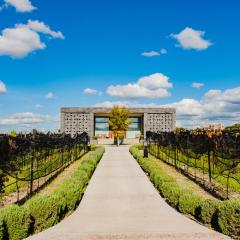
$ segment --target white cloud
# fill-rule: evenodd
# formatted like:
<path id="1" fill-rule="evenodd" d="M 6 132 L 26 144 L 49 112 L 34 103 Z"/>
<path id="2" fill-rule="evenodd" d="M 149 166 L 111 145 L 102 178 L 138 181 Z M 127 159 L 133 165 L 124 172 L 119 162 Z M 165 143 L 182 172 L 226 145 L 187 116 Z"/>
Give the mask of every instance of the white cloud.
<path id="1" fill-rule="evenodd" d="M 205 34 L 205 32 L 203 31 L 195 30 L 191 28 L 187 27 L 179 33 L 177 34 L 171 34 L 170 36 L 178 41 L 180 46 L 185 49 L 206 50 L 204 49 L 206 49 L 213 44 L 212 43 L 210 40 L 206 40 L 203 38 Z"/>
<path id="2" fill-rule="evenodd" d="M 33 124 L 40 123 L 48 121 L 52 121 L 54 120 L 53 117 L 49 116 L 50 115 L 45 115 L 35 114 L 31 112 L 24 112 L 22 113 L 16 113 L 12 115 L 5 117 L 0 117 L 0 125 L 10 125 L 27 124 Z"/>
<path id="3" fill-rule="evenodd" d="M 198 89 L 204 86 L 204 83 L 194 82 L 192 85 L 193 88 L 198 88 Z"/>
<path id="4" fill-rule="evenodd" d="M 131 106 L 127 103 L 129 102 L 114 101 L 106 101 L 98 103 L 97 103 L 91 106 L 94 107 L 99 107 L 112 108 L 114 106 L 124 107 L 128 107 Z"/>
<path id="5" fill-rule="evenodd" d="M 5 84 L 3 84 L 5 83 L 0 80 L 0 94 L 3 94 L 7 92 L 7 88 Z"/>
<path id="6" fill-rule="evenodd" d="M 162 54 L 167 54 L 167 50 L 163 48 L 160 50 L 161 55 Z"/>
<path id="7" fill-rule="evenodd" d="M 41 22 L 37 20 L 33 21 L 34 20 L 29 20 L 27 24 L 28 27 L 32 30 L 36 32 L 37 32 L 49 35 L 54 38 L 57 38 L 64 39 L 64 37 L 62 33 L 63 32 L 57 31 L 57 32 L 50 29 L 50 27 L 43 22 Z"/>
<path id="8" fill-rule="evenodd" d="M 43 108 L 43 105 L 39 104 L 37 104 L 36 103 L 35 108 Z"/>
<path id="9" fill-rule="evenodd" d="M 216 97 L 221 95 L 221 90 L 208 90 L 210 91 L 206 92 L 204 97 L 207 98 L 211 99 L 212 98 L 216 98 Z"/>
<path id="10" fill-rule="evenodd" d="M 39 32 L 50 35 L 51 37 L 58 38 L 63 38 L 62 32 L 56 32 L 52 31 L 49 27 L 42 22 L 29 20 L 27 24 L 17 24 L 12 28 L 5 28 L 0 36 L 0 55 L 5 55 L 9 56 L 13 58 L 22 58 L 34 51 L 43 49 L 47 46 L 42 42 L 40 38 Z"/>
<path id="11" fill-rule="evenodd" d="M 93 95 L 97 94 L 98 91 L 94 89 L 88 88 L 87 88 L 83 90 L 83 93 L 86 94 L 95 94 Z"/>
<path id="12" fill-rule="evenodd" d="M 159 51 L 154 51 L 144 52 L 140 55 L 147 57 L 150 57 L 159 56 L 167 53 L 167 50 L 163 48 L 158 52 Z"/>
<path id="13" fill-rule="evenodd" d="M 159 105 L 154 103 L 144 104 L 134 102 L 126 101 L 103 101 L 105 102 L 100 102 L 93 105 L 92 107 L 101 107 L 112 108 L 114 106 L 124 107 L 128 108 L 133 107 L 152 108 L 156 108 L 161 106 Z"/>
<path id="14" fill-rule="evenodd" d="M 124 107 L 144 107 L 148 108 L 161 107 L 171 107 L 176 108 L 177 114 L 177 126 L 180 127 L 192 128 L 205 126 L 211 123 L 222 123 L 228 125 L 239 122 L 240 120 L 240 87 L 230 89 L 222 90 L 210 90 L 204 94 L 200 100 L 194 99 L 181 99 L 180 101 L 163 105 L 155 104 L 157 103 L 144 104 L 138 103 L 131 101 L 107 101 L 98 103 L 93 106 L 96 107 L 113 107 L 114 105 L 118 105 Z"/>
<path id="15" fill-rule="evenodd" d="M 183 99 L 178 102 L 176 102 L 171 104 L 165 105 L 168 106 L 173 107 L 177 109 L 178 114 L 180 114 L 182 116 L 186 116 L 190 117 L 193 116 L 197 116 L 201 115 L 203 110 L 202 107 L 201 103 L 197 100 L 193 99 Z"/>
<path id="16" fill-rule="evenodd" d="M 45 98 L 49 100 L 54 98 L 54 94 L 51 92 L 50 92 L 46 94 L 45 97 Z"/>
<path id="17" fill-rule="evenodd" d="M 4 6 L 10 6 L 15 7 L 16 11 L 19 12 L 30 12 L 36 9 L 29 0 L 4 0 L 5 4 Z"/>
<path id="18" fill-rule="evenodd" d="M 125 85 L 110 85 L 107 90 L 107 92 L 110 96 L 128 99 L 147 98 L 151 99 L 156 98 L 163 98 L 168 97 L 171 95 L 168 91 L 169 88 L 172 88 L 172 83 L 169 82 L 169 78 L 161 73 L 156 73 L 151 75 L 140 78 L 137 82 L 133 83 L 129 83 Z"/>
<path id="19" fill-rule="evenodd" d="M 237 88 L 227 89 L 222 91 L 220 90 L 209 90 L 200 100 L 190 99 L 183 99 L 178 102 L 172 103 L 164 106 L 171 107 L 175 107 L 177 110 L 178 123 L 182 126 L 187 127 L 192 127 L 203 126 L 209 123 L 216 123 L 214 122 L 223 123 L 227 125 L 237 122 L 239 122 L 240 116 L 240 87 L 235 87 Z"/>
<path id="20" fill-rule="evenodd" d="M 13 58 L 21 58 L 26 56 L 30 53 L 36 50 L 40 50 L 46 48 L 45 44 L 41 42 L 40 37 L 37 33 L 31 30 L 25 25 L 16 25 L 15 28 L 7 28 L 2 31 L 2 35 L 0 35 L 0 55 L 7 55 L 12 57 Z"/>
<path id="21" fill-rule="evenodd" d="M 150 51 L 148 52 L 144 52 L 140 55 L 147 57 L 161 56 L 160 55 L 160 53 L 156 51 Z"/>

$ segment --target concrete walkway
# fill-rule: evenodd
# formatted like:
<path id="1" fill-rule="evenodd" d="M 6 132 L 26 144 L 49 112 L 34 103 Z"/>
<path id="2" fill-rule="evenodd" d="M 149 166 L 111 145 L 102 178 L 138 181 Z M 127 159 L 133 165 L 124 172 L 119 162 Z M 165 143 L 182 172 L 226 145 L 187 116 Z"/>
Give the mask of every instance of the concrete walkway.
<path id="1" fill-rule="evenodd" d="M 80 205 L 76 211 L 70 216 L 55 226 L 41 233 L 31 237 L 28 239 L 37 240 L 106 240 L 115 239 L 120 240 L 124 239 L 137 240 L 143 240 L 147 239 L 154 240 L 158 239 L 167 240 L 171 240 L 175 239 L 182 240 L 213 240 L 230 239 L 230 238 L 208 229 L 182 215 L 169 206 L 160 196 L 137 163 L 130 154 L 128 150 L 129 146 L 122 146 L 118 148 L 113 146 L 106 146 L 106 152 L 92 178 Z"/>

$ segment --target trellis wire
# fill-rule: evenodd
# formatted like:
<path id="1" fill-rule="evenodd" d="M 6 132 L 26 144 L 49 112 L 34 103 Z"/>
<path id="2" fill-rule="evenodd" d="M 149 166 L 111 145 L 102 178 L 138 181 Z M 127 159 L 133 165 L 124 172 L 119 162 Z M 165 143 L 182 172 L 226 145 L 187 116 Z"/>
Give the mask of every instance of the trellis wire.
<path id="1" fill-rule="evenodd" d="M 60 134 L 39 134 L 35 132 L 34 134 L 23 135 L 21 134 L 15 137 L 6 135 L 0 135 L 0 192 L 2 196 L 15 192 L 16 198 L 16 202 L 20 200 L 21 185 L 27 186 L 26 192 L 24 194 L 24 198 L 29 196 L 40 187 L 40 182 L 41 178 L 45 182 L 51 178 L 55 174 L 62 170 L 72 162 L 80 158 L 85 153 L 88 151 L 89 136 L 86 132 L 72 137 L 70 135 Z"/>
<path id="2" fill-rule="evenodd" d="M 236 185 L 238 190 L 236 196 L 239 196 L 240 190 L 240 131 L 218 131 L 218 132 L 203 130 L 197 130 L 193 131 L 183 130 L 185 131 L 173 132 L 157 132 L 159 133 L 149 132 L 146 133 L 150 153 L 156 157 L 168 163 L 205 187 L 216 194 L 221 198 L 229 198 L 230 194 L 230 181 L 232 185 Z M 231 193 L 235 191 L 231 189 Z"/>

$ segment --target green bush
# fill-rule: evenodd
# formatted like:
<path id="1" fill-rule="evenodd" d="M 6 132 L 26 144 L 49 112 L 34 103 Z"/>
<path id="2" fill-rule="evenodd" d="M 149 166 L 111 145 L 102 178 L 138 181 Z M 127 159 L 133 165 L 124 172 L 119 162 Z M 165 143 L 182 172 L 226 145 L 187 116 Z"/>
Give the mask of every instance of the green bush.
<path id="1" fill-rule="evenodd" d="M 180 188 L 176 183 L 172 182 L 165 182 L 162 186 L 162 195 L 165 197 L 167 202 L 172 206 L 178 209 L 180 195 L 181 197 L 184 194 L 185 190 Z"/>
<path id="2" fill-rule="evenodd" d="M 61 212 L 63 215 L 68 212 L 71 212 L 76 208 L 80 201 L 82 197 L 86 183 L 79 181 L 68 179 L 64 181 L 64 185 L 63 183 L 56 191 L 56 195 L 57 194 L 61 197 L 62 201 L 62 208 L 63 212 Z"/>
<path id="3" fill-rule="evenodd" d="M 218 224 L 221 231 L 225 234 L 229 235 L 238 239 L 240 238 L 240 200 L 238 199 L 234 199 L 236 200 L 229 200 L 222 202 L 224 203 L 220 205 L 218 213 Z"/>
<path id="4" fill-rule="evenodd" d="M 0 240 L 3 240 L 5 233 L 5 228 L 3 218 L 1 210 L 0 213 Z"/>
<path id="5" fill-rule="evenodd" d="M 52 193 L 54 194 L 45 195 L 41 195 L 34 197 L 30 200 L 27 202 L 26 207 L 31 213 L 32 218 L 33 216 L 34 222 L 34 227 L 33 231 L 37 233 L 54 225 L 59 222 L 61 218 L 61 214 L 63 214 L 64 208 L 64 206 L 63 201 L 60 194 Z"/>
<path id="6" fill-rule="evenodd" d="M 203 201 L 201 205 L 200 206 L 199 219 L 202 223 L 207 224 L 212 224 L 210 225 L 214 228 L 217 228 L 217 213 L 219 206 L 220 208 L 221 201 L 218 200 L 208 199 L 204 201 Z"/>
<path id="7" fill-rule="evenodd" d="M 190 192 L 182 194 L 179 198 L 179 201 L 178 210 L 183 213 L 185 214 L 189 214 L 195 217 L 199 216 L 200 206 L 204 200 L 203 198 Z"/>
<path id="8" fill-rule="evenodd" d="M 164 193 L 163 192 L 164 189 L 163 188 L 164 184 L 169 183 L 170 183 L 171 186 L 176 183 L 175 179 L 172 177 L 166 174 L 160 170 L 159 169 L 158 173 L 155 174 L 153 180 L 153 182 L 155 186 L 161 194 L 165 197 Z"/>
<path id="9" fill-rule="evenodd" d="M 2 224 L 0 223 L 1 227 L 0 234 L 1 238 L 0 239 L 6 239 L 17 240 L 22 239 L 27 237 L 29 233 L 30 223 L 31 223 L 30 219 L 30 215 L 28 210 L 22 207 L 20 207 L 16 205 L 11 205 L 1 210 L 2 220 L 1 219 Z"/>

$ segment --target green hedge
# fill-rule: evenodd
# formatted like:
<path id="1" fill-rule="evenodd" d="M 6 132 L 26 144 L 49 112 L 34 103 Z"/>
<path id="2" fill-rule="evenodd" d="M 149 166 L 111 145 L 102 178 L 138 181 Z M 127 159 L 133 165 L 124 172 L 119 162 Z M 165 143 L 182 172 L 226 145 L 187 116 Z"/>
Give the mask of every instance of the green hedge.
<path id="1" fill-rule="evenodd" d="M 0 239 L 6 239 L 17 240 L 25 238 L 28 236 L 30 227 L 31 220 L 30 219 L 30 214 L 28 210 L 26 208 L 20 207 L 16 205 L 9 205 L 11 206 L 1 209 L 0 214 L 2 218 L 2 223 L 0 229 Z"/>
<path id="2" fill-rule="evenodd" d="M 78 205 L 80 202 L 86 187 L 94 171 L 104 152 L 104 147 L 99 147 L 83 156 L 82 161 L 77 170 L 73 174 L 73 175 L 63 181 L 61 185 L 54 191 L 48 194 L 38 194 L 31 198 L 24 206 L 11 205 L 0 210 L 0 240 L 17 240 L 25 238 L 30 234 L 39 232 L 52 226 L 59 222 L 66 214 L 70 214 Z"/>
<path id="3" fill-rule="evenodd" d="M 225 234 L 229 235 L 238 239 L 240 239 L 240 201 L 239 199 L 237 200 L 230 200 L 224 201 L 224 204 L 221 204 L 220 208 L 219 206 L 218 217 L 218 223 L 221 231 Z"/>
<path id="4" fill-rule="evenodd" d="M 64 209 L 63 206 L 63 202 L 59 194 L 53 193 L 55 194 L 44 195 L 40 195 L 35 197 L 28 201 L 26 207 L 31 213 L 32 218 L 33 216 L 34 222 L 34 232 L 39 232 L 52 226 L 59 222 L 61 218 L 60 217 Z"/>
<path id="5" fill-rule="evenodd" d="M 205 199 L 199 195 L 188 189 L 182 184 L 178 182 L 172 177 L 163 172 L 157 163 L 153 158 L 143 158 L 142 154 L 139 150 L 139 145 L 135 145 L 130 148 L 130 152 L 139 164 L 149 177 L 151 181 L 168 203 L 174 207 L 179 211 L 185 214 L 190 214 L 198 220 L 203 223 L 209 225 L 216 230 L 228 235 L 232 236 L 240 240 L 240 200 L 229 200 L 225 201 L 213 200 Z"/>
<path id="6" fill-rule="evenodd" d="M 3 239 L 4 235 L 5 228 L 4 225 L 4 221 L 1 211 L 0 212 L 0 239 Z"/>
<path id="7" fill-rule="evenodd" d="M 190 192 L 186 193 L 184 193 L 180 195 L 179 200 L 178 207 L 179 211 L 185 214 L 189 214 L 197 218 L 200 213 L 200 207 L 204 200 L 201 196 L 196 195 Z"/>
<path id="8" fill-rule="evenodd" d="M 216 229 L 218 228 L 217 217 L 218 210 L 222 202 L 218 200 L 208 199 L 207 198 L 200 206 L 200 210 L 199 219 L 202 223 L 211 225 L 212 227 Z"/>

